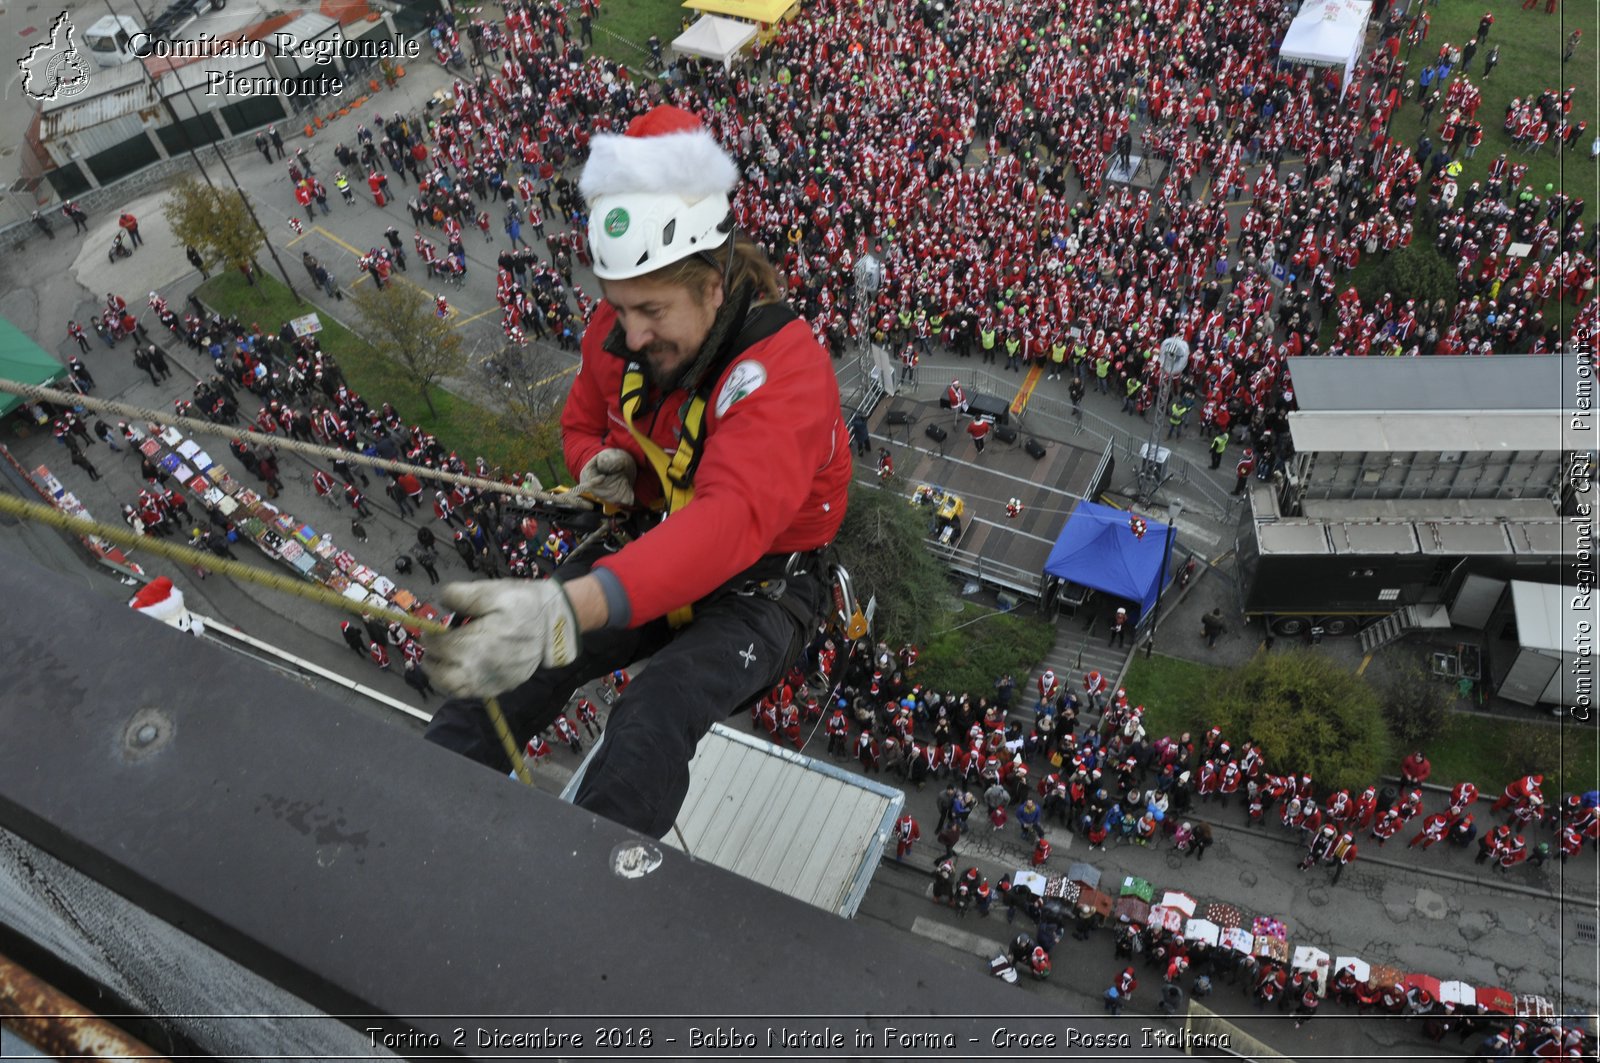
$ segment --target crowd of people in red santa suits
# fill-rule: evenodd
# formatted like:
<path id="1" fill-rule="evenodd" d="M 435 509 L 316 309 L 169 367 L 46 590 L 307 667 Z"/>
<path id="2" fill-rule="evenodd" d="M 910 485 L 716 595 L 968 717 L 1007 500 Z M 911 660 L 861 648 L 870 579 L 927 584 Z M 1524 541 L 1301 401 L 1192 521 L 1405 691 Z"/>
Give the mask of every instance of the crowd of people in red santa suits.
<path id="1" fill-rule="evenodd" d="M 959 791 L 952 817 L 962 821 L 998 785 L 1002 808 L 1016 806 L 1026 838 L 1042 836 L 1045 821 L 1075 830 L 1095 849 L 1114 843 L 1149 844 L 1162 838 L 1191 853 L 1192 827 L 1182 821 L 1199 804 L 1226 808 L 1237 799 L 1246 827 L 1265 827 L 1271 819 L 1309 844 L 1302 869 L 1322 862 L 1338 874 L 1357 857 L 1358 842 L 1381 846 L 1408 830 L 1408 848 L 1428 849 L 1442 839 L 1461 849 L 1478 844 L 1478 861 L 1503 871 L 1553 855 L 1563 861 L 1600 841 L 1600 793 L 1563 795 L 1556 809 L 1547 807 L 1540 774 L 1511 782 L 1490 811 L 1506 821 L 1479 834 L 1476 785 L 1457 781 L 1443 806 L 1428 812 L 1423 788 L 1432 766 L 1419 750 L 1404 760 L 1398 790 L 1375 782 L 1361 791 L 1319 788 L 1309 774 L 1275 771 L 1252 740 L 1236 744 L 1214 728 L 1197 744 L 1188 736 L 1146 736 L 1142 708 L 1095 670 L 1082 675 L 1082 693 L 1048 668 L 1036 679 L 1034 723 L 1028 727 L 1010 715 L 1015 688 L 1002 682 L 993 699 L 925 690 L 914 682 L 916 647 L 861 649 L 844 661 L 830 636 L 817 641 L 803 662 L 752 707 L 752 726 L 778 742 L 800 750 L 820 728 L 833 758 L 857 760 L 863 773 L 892 773 L 921 789 L 929 780 L 950 781 Z M 986 800 L 997 829 L 1007 822 L 993 800 Z M 1080 711 L 1099 714 L 1094 727 L 1080 727 Z M 1554 835 L 1554 847 L 1533 838 L 1536 828 Z M 1035 801 L 1037 814 L 1023 808 Z"/>
<path id="2" fill-rule="evenodd" d="M 545 233 L 546 249 L 585 319 L 593 302 L 570 283 L 571 260 L 583 261 L 583 204 L 566 176 L 596 130 L 619 128 L 662 96 L 701 113 L 746 172 L 734 206 L 742 227 L 767 248 L 820 339 L 838 355 L 866 329 L 912 362 L 937 342 L 969 354 L 990 331 L 1020 369 L 1065 347 L 1076 375 L 1091 379 L 1101 358 L 1109 362 L 1108 382 L 1142 414 L 1155 393 L 1151 352 L 1164 336 L 1182 334 L 1193 348 L 1185 404 L 1221 412 L 1237 427 L 1275 418 L 1293 401 L 1284 358 L 1316 351 L 1323 320 L 1339 322 L 1329 353 L 1454 353 L 1557 349 L 1563 339 L 1545 319 L 1551 298 L 1574 298 L 1592 316 L 1578 202 L 1534 195 L 1519 163 L 1445 210 L 1439 244 L 1463 265 L 1464 297 L 1451 307 L 1339 293 L 1340 282 L 1363 258 L 1409 244 L 1420 197 L 1439 184 L 1463 137 L 1447 138 L 1424 158 L 1386 133 L 1402 94 L 1394 26 L 1343 94 L 1327 72 L 1275 66 L 1271 51 L 1290 14 L 1279 2 L 1207 6 L 1188 0 L 1159 0 L 1135 13 L 1103 12 L 1089 0 L 1008 8 L 992 0 L 940 9 L 912 0 L 864 12 L 837 0 L 818 0 L 780 30 L 749 68 L 681 68 L 672 82 L 636 81 L 613 61 L 583 56 L 562 10 L 547 4 L 513 4 L 502 25 L 472 33 L 481 76 L 453 85 L 454 108 L 429 115 L 401 157 L 417 166 L 417 228 L 440 226 L 455 245 L 475 225 L 487 234 L 500 203 L 531 224 L 558 217 L 568 230 Z M 1103 162 L 1125 135 L 1169 167 L 1154 193 L 1104 185 Z M 540 315 L 524 279 L 502 260 L 496 288 L 507 338 L 520 345 Z M 852 267 L 869 250 L 886 260 L 885 284 L 872 308 L 855 308 Z M 1477 92 L 1464 71 L 1446 94 L 1447 119 L 1455 129 Z M 1259 268 L 1268 261 L 1283 265 L 1289 282 L 1279 295 Z M 1249 191 L 1250 208 L 1235 226 L 1222 204 Z M 1537 243 L 1526 261 L 1505 253 L 1524 236 Z M 1267 476 L 1280 453 L 1266 452 L 1256 471 Z"/>
<path id="3" fill-rule="evenodd" d="M 951 783 L 934 832 L 945 850 L 935 861 L 935 902 L 987 916 L 996 899 L 1034 919 L 1040 934 L 1013 949 L 1012 961 L 1041 978 L 1049 975 L 1049 953 L 1071 924 L 1082 938 L 1102 924 L 1097 916 L 1013 889 L 1008 876 L 994 888 L 975 866 L 958 875 L 952 850 L 973 811 L 986 805 L 992 830 L 1005 829 L 1013 813 L 1038 867 L 1049 862 L 1046 822 L 1078 832 L 1093 850 L 1120 842 L 1149 845 L 1165 840 L 1178 851 L 1202 859 L 1210 828 L 1193 820 L 1200 806 L 1239 807 L 1246 827 L 1265 827 L 1270 820 L 1307 843 L 1299 868 L 1328 867 L 1333 883 L 1357 857 L 1358 843 L 1380 846 L 1405 832 L 1409 848 L 1429 849 L 1442 839 L 1462 849 L 1478 842 L 1478 861 L 1503 872 L 1548 853 L 1549 844 L 1529 842 L 1539 827 L 1554 832 L 1561 861 L 1600 841 L 1600 793 L 1564 795 L 1556 809 L 1545 809 L 1541 774 L 1514 779 L 1486 811 L 1472 782 L 1459 781 L 1432 812 L 1422 790 L 1433 769 L 1419 750 L 1401 762 L 1399 790 L 1370 785 L 1359 793 L 1319 788 L 1308 773 L 1274 772 L 1253 741 L 1235 743 L 1214 728 L 1195 744 L 1188 734 L 1147 739 L 1141 708 L 1094 670 L 1081 676 L 1082 692 L 1049 669 L 1036 679 L 1034 725 L 1013 720 L 1010 709 L 1017 692 L 1007 679 L 991 698 L 928 692 L 915 683 L 916 648 L 860 647 L 846 662 L 831 638 L 814 644 L 810 656 L 752 709 L 753 724 L 779 742 L 801 749 L 820 726 L 834 759 L 856 759 L 863 773 L 891 773 L 920 788 L 932 779 Z M 1115 928 L 1119 955 L 1141 955 L 1172 983 L 1186 973 L 1201 994 L 1223 976 L 1255 995 L 1259 1004 L 1293 1008 L 1303 1023 L 1324 1000 L 1309 982 L 1281 965 L 1181 940 L 1160 930 L 1123 923 Z M 1464 1040 L 1478 1031 L 1540 1044 L 1548 1029 L 1530 1021 L 1519 1032 L 1405 986 L 1370 986 L 1338 971 L 1327 988 L 1330 999 L 1365 1010 L 1418 1016 L 1434 1041 L 1457 1029 Z M 896 859 L 904 862 L 922 836 L 922 825 L 907 812 L 892 830 Z M 1474 820 L 1504 815 L 1505 821 L 1480 837 Z M 1099 714 L 1094 726 L 1080 726 L 1080 711 Z M 831 690 L 834 703 L 823 708 L 815 690 Z"/>

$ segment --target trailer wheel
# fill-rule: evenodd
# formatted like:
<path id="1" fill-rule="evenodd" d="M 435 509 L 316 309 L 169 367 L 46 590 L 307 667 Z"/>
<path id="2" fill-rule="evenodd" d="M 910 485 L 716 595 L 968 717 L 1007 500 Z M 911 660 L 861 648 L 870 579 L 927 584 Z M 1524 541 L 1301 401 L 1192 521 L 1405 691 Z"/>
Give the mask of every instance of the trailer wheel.
<path id="1" fill-rule="evenodd" d="M 222 11 L 225 7 L 228 0 L 209 0 L 209 5 L 213 11 Z"/>
<path id="2" fill-rule="evenodd" d="M 1345 617 L 1328 617 L 1321 621 L 1326 635 L 1330 637 L 1340 637 L 1356 633 L 1359 626 L 1355 618 Z"/>
<path id="3" fill-rule="evenodd" d="M 1282 616 L 1272 618 L 1269 623 L 1269 629 L 1273 635 L 1283 637 L 1296 637 L 1303 636 L 1310 626 L 1310 619 L 1300 616 Z"/>

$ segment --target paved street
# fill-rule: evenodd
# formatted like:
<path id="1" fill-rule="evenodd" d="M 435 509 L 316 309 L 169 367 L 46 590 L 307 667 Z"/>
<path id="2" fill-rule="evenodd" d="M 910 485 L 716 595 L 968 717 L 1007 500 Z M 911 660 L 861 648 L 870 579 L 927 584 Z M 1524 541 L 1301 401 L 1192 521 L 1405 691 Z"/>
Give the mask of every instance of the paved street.
<path id="1" fill-rule="evenodd" d="M 1160 848 L 1122 848 L 1091 855 L 1109 880 L 1128 872 L 1209 900 L 1226 900 L 1287 920 L 1292 940 L 1417 970 L 1566 999 L 1574 1010 L 1591 1011 L 1596 999 L 1593 908 L 1595 867 L 1519 869 L 1515 883 L 1575 897 L 1588 909 L 1514 891 L 1458 851 L 1405 852 L 1402 837 L 1381 854 L 1363 839 L 1362 860 L 1334 887 L 1323 872 L 1297 873 L 1298 850 L 1275 825 L 1260 833 L 1231 829 L 1243 816 L 1238 807 L 1200 813 L 1218 825 L 1217 843 L 1200 865 Z M 64 332 L 68 318 L 85 321 L 111 290 L 142 311 L 147 292 L 158 289 L 177 309 L 199 281 L 166 231 L 157 196 L 126 205 L 140 216 L 147 243 L 131 260 L 111 265 L 104 257 L 116 221 L 108 211 L 92 217 L 89 236 L 34 242 L 4 263 L 0 312 L 63 359 L 77 349 Z M 1238 634 L 1210 653 L 1196 634 L 1200 612 L 1233 605 L 1225 556 L 1233 544 L 1229 504 L 1232 456 L 1216 474 L 1207 470 L 1203 443 L 1192 436 L 1175 446 L 1189 466 L 1189 482 L 1170 484 L 1154 511 L 1183 498 L 1179 546 L 1224 566 L 1205 574 L 1161 636 L 1165 653 L 1239 664 L 1258 648 L 1253 633 Z M 418 705 L 397 672 L 385 675 L 352 657 L 338 635 L 338 617 L 282 595 L 149 562 L 147 568 L 174 576 L 196 610 L 225 620 L 293 654 Z M 250 154 L 233 161 L 298 288 L 307 289 L 297 258 L 306 249 L 330 264 L 346 285 L 358 278 L 354 260 L 392 224 L 411 233 L 403 198 L 380 210 L 362 196 L 352 208 L 338 202 L 297 238 L 287 221 L 297 211 L 283 169 Z M 907 796 L 926 836 L 913 853 L 915 870 L 885 865 L 868 894 L 860 917 L 886 922 L 982 964 L 1016 932 L 999 917 L 959 919 L 927 901 L 936 786 Z M 1413 1025 L 1373 1018 L 1352 1019 L 1332 1004 L 1305 1030 L 1258 1017 L 1225 987 L 1206 1004 L 1222 1014 L 1244 1010 L 1241 1026 L 1298 1059 L 1433 1053 Z M 1019 988 L 1018 1011 L 1099 1012 L 1099 995 L 1114 971 L 1109 933 L 1082 945 L 1067 939 L 1050 983 Z M 138 489 L 133 460 L 97 444 L 86 449 L 105 477 L 90 484 L 46 433 L 10 444 L 27 468 L 46 463 L 101 519 L 114 520 L 120 504 Z M 125 342 L 112 352 L 97 343 L 85 358 L 100 384 L 95 394 L 165 410 L 189 391 L 184 375 L 209 374 L 209 363 L 184 349 L 174 349 L 175 380 L 157 389 L 131 362 Z M 505 239 L 496 226 L 493 244 L 467 234 L 470 281 L 447 293 L 469 342 L 499 334 L 493 294 L 494 257 Z M 129 591 L 86 566 L 54 531 L 2 524 L 6 539 L 49 568 L 80 573 L 115 606 Z M 1091 388 L 1081 441 L 1098 449 L 1111 439 L 1122 453 L 1143 441 L 1149 430 Z M 962 866 L 976 864 L 992 880 L 1025 863 L 1027 851 L 1014 829 L 994 835 L 981 825 L 960 847 Z M 404 521 L 378 497 L 368 543 L 355 545 L 359 557 L 385 572 L 414 539 L 416 520 Z M 984 383 L 1009 400 L 1025 377 L 940 353 L 923 363 L 917 397 L 929 398 L 956 372 L 990 372 Z M 1037 381 L 1022 424 L 1041 436 L 1076 432 L 1063 413 L 1065 381 Z M 397 93 L 382 93 L 366 106 L 377 113 L 414 108 L 445 81 L 432 63 L 418 63 Z M 310 490 L 310 467 L 302 458 L 285 456 L 283 506 L 314 521 L 329 514 Z M 321 173 L 332 170 L 331 144 L 353 140 L 360 110 L 322 130 L 308 145 Z M 1081 625 L 1067 619 L 1049 664 L 1075 670 L 1083 639 Z M 561 747 L 539 772 L 540 787 L 555 791 L 577 759 Z M 416 725 L 326 682 L 306 682 L 346 705 Z M 1055 833 L 1054 868 L 1086 858 L 1065 831 Z M 1130 1012 L 1153 1010 L 1160 978 L 1148 971 Z M 1120 457 L 1113 490 L 1125 489 L 1134 470 Z M 448 553 L 440 564 L 446 579 L 462 577 L 461 563 Z M 840 366 L 847 392 L 858 372 L 848 357 Z M 1461 1055 L 1452 1037 L 1438 1052 Z M 318 311 L 339 315 L 319 294 Z M 408 584 L 426 598 L 426 579 Z M 806 751 L 826 756 L 819 740 Z M 1352 643 L 1328 651 L 1350 654 Z"/>

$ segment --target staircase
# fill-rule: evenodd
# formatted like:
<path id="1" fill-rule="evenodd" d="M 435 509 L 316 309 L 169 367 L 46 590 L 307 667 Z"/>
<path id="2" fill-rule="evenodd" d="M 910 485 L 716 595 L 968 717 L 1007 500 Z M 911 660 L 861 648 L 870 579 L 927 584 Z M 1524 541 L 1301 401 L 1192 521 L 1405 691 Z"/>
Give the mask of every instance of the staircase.
<path id="1" fill-rule="evenodd" d="M 1038 667 L 1027 678 L 1018 677 L 1018 692 L 1014 699 L 1012 715 L 1021 720 L 1031 721 L 1038 694 L 1037 678 L 1047 669 L 1053 670 L 1064 690 L 1071 689 L 1083 698 L 1083 676 L 1089 671 L 1098 670 L 1112 683 L 1120 675 L 1134 641 L 1130 634 L 1125 647 L 1108 647 L 1105 623 L 1096 623 L 1089 631 L 1084 628 L 1084 614 L 1075 617 L 1063 616 L 1057 620 L 1055 641 Z M 1085 704 L 1084 715 L 1092 715 L 1092 711 Z"/>
<path id="2" fill-rule="evenodd" d="M 1360 645 L 1364 654 L 1370 654 L 1397 641 L 1414 630 L 1450 628 L 1446 606 L 1435 605 L 1406 606 L 1361 631 L 1359 637 Z"/>

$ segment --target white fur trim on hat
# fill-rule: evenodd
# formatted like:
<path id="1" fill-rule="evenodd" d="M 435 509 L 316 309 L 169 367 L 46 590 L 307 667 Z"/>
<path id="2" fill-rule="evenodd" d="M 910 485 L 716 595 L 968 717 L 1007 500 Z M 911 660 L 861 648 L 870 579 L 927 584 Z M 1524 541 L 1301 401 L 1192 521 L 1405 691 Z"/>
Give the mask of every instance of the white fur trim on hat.
<path id="1" fill-rule="evenodd" d="M 692 202 L 714 195 L 728 195 L 737 183 L 738 171 L 734 161 L 705 129 L 642 137 L 602 134 L 592 138 L 589 158 L 578 183 L 581 193 L 591 203 L 607 195 L 642 193 L 676 195 Z"/>

